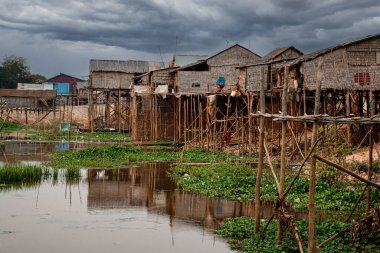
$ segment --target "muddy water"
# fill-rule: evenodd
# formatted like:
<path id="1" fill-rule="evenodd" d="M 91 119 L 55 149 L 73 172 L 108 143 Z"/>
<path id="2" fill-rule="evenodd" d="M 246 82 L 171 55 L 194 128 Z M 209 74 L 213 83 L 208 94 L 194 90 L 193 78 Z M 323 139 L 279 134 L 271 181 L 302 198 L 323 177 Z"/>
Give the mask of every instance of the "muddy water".
<path id="1" fill-rule="evenodd" d="M 63 181 L 53 185 L 52 182 L 45 182 L 33 188 L 0 192 L 0 252 L 183 252 L 230 252 L 229 247 L 224 240 L 214 235 L 211 229 L 215 227 L 221 218 L 228 216 L 234 207 L 232 203 L 221 201 L 211 201 L 205 198 L 173 191 L 175 187 L 166 175 L 168 165 L 158 164 L 147 164 L 147 165 L 116 170 L 82 170 L 83 177 L 79 183 L 67 184 Z"/>
<path id="2" fill-rule="evenodd" d="M 46 142 L 24 141 L 6 141 L 0 144 L 0 164 L 8 162 L 11 163 L 23 162 L 28 163 L 48 161 L 50 159 L 50 155 L 54 152 L 57 152 L 71 150 L 77 150 L 93 146 L 103 145 L 116 145 L 116 142 L 69 142 L 65 141 L 57 142 Z"/>
<path id="3" fill-rule="evenodd" d="M 58 182 L 46 181 L 39 185 L 19 190 L 0 190 L 0 252 L 92 252 L 231 252 L 225 240 L 215 235 L 213 231 L 226 217 L 254 216 L 254 207 L 252 203 L 242 203 L 220 199 L 212 199 L 179 191 L 167 175 L 170 165 L 161 163 L 149 163 L 117 169 L 83 169 L 81 182 L 67 184 L 62 177 Z M 43 161 L 49 158 L 49 153 L 59 150 L 60 146 L 56 144 L 25 143 L 21 145 L 17 143 L 2 148 L 8 160 L 27 163 Z M 264 203 L 261 213 L 263 218 L 271 217 L 272 203 Z M 306 212 L 298 212 L 295 219 L 302 219 L 306 217 Z"/>

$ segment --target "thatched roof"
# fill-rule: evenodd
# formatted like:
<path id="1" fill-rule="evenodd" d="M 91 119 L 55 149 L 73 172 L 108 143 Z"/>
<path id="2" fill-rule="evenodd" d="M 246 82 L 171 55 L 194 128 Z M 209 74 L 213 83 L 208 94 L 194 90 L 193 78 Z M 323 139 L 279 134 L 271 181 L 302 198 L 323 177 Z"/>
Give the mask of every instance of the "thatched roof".
<path id="1" fill-rule="evenodd" d="M 130 60 L 126 61 L 116 60 L 99 60 L 91 59 L 90 62 L 90 72 L 96 71 L 103 72 L 114 72 L 135 73 L 141 73 L 148 72 L 149 70 L 149 62 L 145 61 L 138 61 Z"/>
<path id="2" fill-rule="evenodd" d="M 313 60 L 318 57 L 331 52 L 339 49 L 345 47 L 355 44 L 363 42 L 380 37 L 380 33 L 375 35 L 368 35 L 363 37 L 351 39 L 345 41 L 329 47 L 311 53 L 300 57 L 296 59 L 292 64 L 296 64 L 302 62 L 306 62 L 312 60 Z"/>
<path id="3" fill-rule="evenodd" d="M 280 56 L 288 50 L 291 49 L 297 52 L 301 55 L 303 55 L 303 53 L 299 50 L 296 48 L 292 46 L 289 46 L 285 47 L 280 47 L 275 49 L 263 57 L 260 62 L 269 62 Z"/>

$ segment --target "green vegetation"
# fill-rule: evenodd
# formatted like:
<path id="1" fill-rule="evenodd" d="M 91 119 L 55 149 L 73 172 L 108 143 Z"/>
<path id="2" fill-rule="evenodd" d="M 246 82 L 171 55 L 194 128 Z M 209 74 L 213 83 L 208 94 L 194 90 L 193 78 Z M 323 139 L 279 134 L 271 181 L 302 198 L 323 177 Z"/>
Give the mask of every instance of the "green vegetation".
<path id="1" fill-rule="evenodd" d="M 261 239 L 253 233 L 254 229 L 254 219 L 247 217 L 225 219 L 216 233 L 229 239 L 229 243 L 232 249 L 247 252 L 261 252 L 265 253 L 284 252 L 299 252 L 294 236 L 288 232 L 285 236 L 284 244 L 280 246 L 277 245 L 277 222 L 272 222 L 268 228 L 264 239 Z M 337 221 L 325 221 L 321 222 L 317 222 L 317 236 L 319 243 L 326 239 L 349 226 L 351 224 L 344 223 Z M 332 253 L 349 252 L 357 252 L 357 250 L 350 242 L 349 233 L 342 238 L 338 238 L 328 243 L 321 247 L 320 252 Z M 303 244 L 303 249 L 307 251 L 308 225 L 306 221 L 298 221 L 297 223 L 299 235 Z M 368 248 L 366 249 L 360 249 L 364 252 L 377 252 L 372 248 Z M 261 222 L 261 231 L 266 223 L 267 222 Z M 359 246 L 357 240 L 355 246 Z"/>
<path id="2" fill-rule="evenodd" d="M 40 184 L 45 181 L 52 180 L 55 184 L 58 179 L 59 169 L 50 169 L 46 167 L 42 166 L 31 165 L 15 164 L 6 164 L 0 168 L 0 190 L 19 189 L 38 186 Z M 81 177 L 80 170 L 76 168 L 71 168 L 63 171 L 63 175 L 66 181 L 72 182 L 77 180 Z"/>
<path id="3" fill-rule="evenodd" d="M 115 141 L 122 142 L 131 142 L 132 138 L 130 133 L 106 132 L 92 132 L 71 131 L 69 136 L 68 132 L 61 132 L 59 126 L 59 122 L 54 122 L 49 124 L 41 125 L 21 125 L 17 123 L 8 121 L 0 121 L 0 134 L 5 135 L 17 131 L 19 134 L 20 138 L 31 140 L 42 141 L 68 141 L 68 140 L 72 141 L 103 142 L 111 142 Z"/>
<path id="4" fill-rule="evenodd" d="M 68 141 L 70 137 L 70 141 L 76 141 L 81 142 L 79 141 L 96 142 L 109 142 L 116 141 L 127 142 L 131 142 L 132 138 L 130 133 L 106 132 L 88 132 L 74 131 L 70 132 L 70 136 L 69 136 L 68 132 L 61 132 L 58 125 L 54 125 L 50 126 L 41 126 L 31 127 L 25 126 L 23 130 L 26 139 L 38 140 L 43 141 Z"/>
<path id="5" fill-rule="evenodd" d="M 206 195 L 212 197 L 219 197 L 232 200 L 249 201 L 253 199 L 255 194 L 256 170 L 245 165 L 233 164 L 224 163 L 226 164 L 215 164 L 204 166 L 195 166 L 177 165 L 171 172 L 171 176 L 184 191 L 192 192 Z M 316 184 L 316 208 L 320 210 L 345 211 L 351 210 L 359 196 L 362 189 L 362 185 L 353 183 L 343 183 L 338 186 L 319 180 Z M 286 198 L 294 209 L 307 209 L 308 205 L 308 201 L 309 181 L 304 178 L 299 178 Z M 263 200 L 275 200 L 277 197 L 277 192 L 274 180 L 269 175 L 262 178 L 261 196 Z M 372 191 L 372 203 L 380 203 L 380 195 L 379 191 Z M 288 177 L 285 181 L 285 185 L 289 184 L 292 178 Z M 363 209 L 366 203 L 363 202 L 359 205 L 359 209 Z"/>
<path id="6" fill-rule="evenodd" d="M 223 162 L 227 160 L 230 161 L 234 159 L 237 160 L 240 158 L 220 152 L 213 154 L 209 151 L 204 149 L 195 149 L 184 151 L 182 155 L 182 152 L 168 151 L 151 151 L 145 152 L 140 148 L 129 146 L 98 146 L 76 151 L 68 151 L 54 154 L 54 159 L 48 164 L 57 168 L 84 167 L 113 167 L 138 162 L 147 162 L 151 161 L 168 162 L 175 162 L 179 161 L 181 157 L 183 162 L 197 162 L 201 163 L 208 162 Z"/>
<path id="7" fill-rule="evenodd" d="M 0 168 L 0 183 L 3 184 L 12 183 L 35 182 L 40 182 L 41 178 L 45 174 L 49 172 L 41 166 L 30 165 L 10 164 L 6 164 L 5 166 L 1 167 Z"/>
<path id="8" fill-rule="evenodd" d="M 21 129 L 21 127 L 18 123 L 7 121 L 1 121 L 0 119 L 0 134 L 7 134 Z"/>
<path id="9" fill-rule="evenodd" d="M 30 68 L 25 58 L 12 55 L 4 58 L 0 66 L 0 88 L 8 88 L 13 89 L 17 88 L 17 83 L 41 83 L 46 81 L 45 77 L 39 74 L 30 74 Z"/>

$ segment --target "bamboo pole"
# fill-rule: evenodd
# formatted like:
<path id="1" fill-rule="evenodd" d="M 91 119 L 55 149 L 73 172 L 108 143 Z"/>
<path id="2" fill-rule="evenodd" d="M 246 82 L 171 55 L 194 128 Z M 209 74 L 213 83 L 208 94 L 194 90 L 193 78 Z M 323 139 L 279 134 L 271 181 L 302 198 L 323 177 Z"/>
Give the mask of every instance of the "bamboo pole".
<path id="1" fill-rule="evenodd" d="M 256 234 L 260 233 L 259 232 L 260 224 L 260 212 L 261 206 L 260 197 L 261 179 L 262 175 L 263 165 L 264 151 L 263 153 L 264 140 L 265 136 L 264 135 L 265 118 L 264 117 L 260 117 L 259 142 L 259 154 L 257 174 L 256 180 L 255 191 L 255 225 L 254 229 Z M 265 68 L 261 67 L 260 72 L 260 80 L 261 84 L 260 91 L 260 111 L 265 114 L 265 96 L 264 69 Z"/>
<path id="2" fill-rule="evenodd" d="M 206 146 L 208 150 L 210 146 L 209 134 L 210 126 L 210 122 L 209 107 L 208 109 L 209 105 L 207 102 L 206 109 L 206 128 L 205 126 L 206 132 Z"/>
<path id="3" fill-rule="evenodd" d="M 275 210 L 271 217 L 268 221 L 266 225 L 260 235 L 261 239 L 262 238 L 266 231 L 266 230 L 278 211 L 286 197 L 288 193 L 292 188 L 294 184 L 299 177 L 306 163 L 310 156 L 314 153 L 314 149 L 315 149 L 318 143 L 321 139 L 320 137 L 311 147 L 309 154 L 307 155 L 301 164 L 296 175 L 294 177 L 290 184 L 288 185 L 283 194 L 276 203 Z"/>
<path id="4" fill-rule="evenodd" d="M 249 105 L 248 112 L 248 144 L 249 156 L 253 155 L 252 154 L 252 120 L 251 116 L 252 112 L 252 102 L 253 98 L 251 94 L 248 95 L 249 100 L 248 105 Z M 272 140 L 273 142 L 273 139 Z"/>
<path id="5" fill-rule="evenodd" d="M 380 184 L 378 184 L 374 182 L 364 178 L 343 167 L 328 160 L 324 158 L 317 155 L 313 155 L 313 157 L 327 164 L 336 168 L 337 169 L 346 173 L 362 182 L 374 187 L 380 190 Z"/>
<path id="6" fill-rule="evenodd" d="M 371 180 L 373 172 L 373 152 L 374 142 L 373 138 L 374 126 L 370 125 L 369 144 L 369 149 L 368 170 L 368 174 L 367 176 L 368 180 Z M 369 96 L 370 116 L 374 116 L 375 114 L 375 99 L 374 95 L 372 91 L 370 91 Z M 366 214 L 368 215 L 370 211 L 371 201 L 371 195 L 370 197 L 371 192 L 371 188 L 369 187 L 367 188 L 366 197 Z"/>
<path id="7" fill-rule="evenodd" d="M 345 102 L 346 116 L 349 116 L 351 113 L 351 105 L 350 101 L 351 101 L 349 92 L 347 91 L 346 95 L 345 96 Z M 347 142 L 348 144 L 352 144 L 352 127 L 349 123 L 346 127 L 347 127 Z"/>
<path id="8" fill-rule="evenodd" d="M 122 117 L 121 112 L 121 90 L 119 87 L 118 94 L 118 131 L 120 134 L 121 130 L 121 121 Z"/>
<path id="9" fill-rule="evenodd" d="M 287 121 L 283 121 L 281 124 L 281 148 L 280 169 L 280 180 L 279 195 L 281 196 L 283 195 L 285 178 L 286 158 L 286 147 Z M 287 115 L 287 101 L 288 79 L 288 70 L 286 66 L 285 67 L 285 72 L 284 76 L 285 80 L 283 88 L 282 97 L 282 115 L 285 116 Z M 277 238 L 277 244 L 281 244 L 282 240 L 283 230 L 282 232 L 281 222 L 278 223 Z"/>
<path id="10" fill-rule="evenodd" d="M 181 114 L 182 110 L 182 96 L 180 96 L 178 100 L 179 100 L 178 105 L 178 142 L 180 142 L 182 137 L 181 131 L 182 129 L 182 112 Z"/>
<path id="11" fill-rule="evenodd" d="M 204 143 L 203 134 L 203 110 L 201 98 L 200 100 L 198 96 L 198 104 L 200 119 L 199 129 L 200 133 L 200 148 L 203 148 L 203 141 Z"/>
<path id="12" fill-rule="evenodd" d="M 349 216 L 347 217 L 346 222 L 349 222 L 351 220 L 352 216 L 356 209 L 363 197 L 363 196 L 367 189 L 369 185 L 367 183 L 366 185 L 359 196 L 359 197 L 356 202 L 352 210 L 351 211 Z"/>
<path id="13" fill-rule="evenodd" d="M 268 162 L 270 168 L 274 179 L 276 184 L 277 192 L 280 192 L 281 188 L 281 186 L 279 182 L 274 168 L 271 159 L 270 154 L 268 150 L 266 141 L 267 137 L 266 138 L 267 134 L 265 132 L 264 144 L 264 148 L 265 152 Z"/>
<path id="14" fill-rule="evenodd" d="M 309 192 L 309 205 L 308 220 L 309 224 L 308 229 L 308 252 L 313 253 L 316 248 L 316 241 L 315 212 L 315 192 L 316 170 L 316 158 L 313 156 L 311 159 L 310 177 Z M 317 70 L 316 91 L 315 96 L 314 115 L 319 114 L 320 105 L 321 85 L 321 68 L 322 62 L 321 59 L 318 63 Z M 318 136 L 318 123 L 316 120 L 313 124 L 313 128 L 312 143 L 316 143 Z"/>

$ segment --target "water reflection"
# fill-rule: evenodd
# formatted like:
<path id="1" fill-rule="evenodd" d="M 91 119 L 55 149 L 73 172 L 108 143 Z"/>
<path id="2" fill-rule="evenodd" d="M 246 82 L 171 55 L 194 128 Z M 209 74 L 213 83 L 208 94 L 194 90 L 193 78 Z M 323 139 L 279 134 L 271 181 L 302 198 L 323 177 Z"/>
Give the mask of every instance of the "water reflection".
<path id="1" fill-rule="evenodd" d="M 82 179 L 75 181 L 67 181 L 62 173 L 58 173 L 55 179 L 41 180 L 40 184 L 30 187 L 5 191 L 0 191 L 0 203 L 7 203 L 0 206 L 0 252 L 103 252 L 230 252 L 228 245 L 223 239 L 218 237 L 205 227 L 214 227 L 217 219 L 217 210 L 222 213 L 224 207 L 212 207 L 217 203 L 200 197 L 173 191 L 176 187 L 167 176 L 166 171 L 169 165 L 159 164 L 148 164 L 124 169 L 111 169 L 100 170 L 90 169 L 82 170 Z M 204 226 L 198 225 L 207 220 L 208 224 Z"/>
<path id="2" fill-rule="evenodd" d="M 177 188 L 167 175 L 169 164 L 158 163 L 153 164 L 146 164 L 129 168 L 113 170 L 88 170 L 88 180 L 89 190 L 87 203 L 89 209 L 103 209 L 124 208 L 132 206 L 143 206 L 150 212 L 154 213 L 167 214 L 170 220 L 170 224 L 174 223 L 176 219 L 195 221 L 210 229 L 215 229 L 223 219 L 230 217 L 249 216 L 254 217 L 254 207 L 253 202 L 244 202 L 231 201 L 220 199 L 214 199 L 174 190 Z M 265 202 L 262 207 L 261 214 L 263 218 L 269 218 L 272 213 L 272 202 Z M 305 218 L 304 213 L 301 212 L 296 214 L 298 219 Z"/>
<path id="3" fill-rule="evenodd" d="M 14 163 L 25 162 L 29 163 L 33 162 L 37 163 L 44 162 L 49 160 L 52 153 L 56 152 L 60 152 L 70 150 L 78 150 L 86 148 L 93 146 L 104 145 L 115 145 L 118 143 L 112 142 L 103 143 L 97 142 L 69 142 L 65 141 L 55 142 L 45 142 L 23 141 L 8 141 L 0 143 L 0 163 Z"/>

